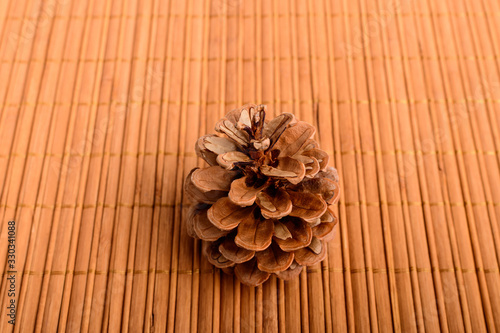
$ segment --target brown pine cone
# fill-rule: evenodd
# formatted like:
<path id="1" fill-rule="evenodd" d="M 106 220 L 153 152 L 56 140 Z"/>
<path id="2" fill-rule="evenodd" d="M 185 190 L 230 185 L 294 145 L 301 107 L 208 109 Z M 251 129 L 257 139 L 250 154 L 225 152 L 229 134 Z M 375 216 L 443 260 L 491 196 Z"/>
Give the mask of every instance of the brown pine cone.
<path id="1" fill-rule="evenodd" d="M 189 235 L 208 242 L 206 256 L 212 264 L 225 270 L 233 270 L 240 281 L 248 285 L 255 286 L 267 280 L 272 272 L 282 279 L 289 279 L 298 275 L 304 266 L 312 265 L 324 259 L 326 255 L 325 241 L 332 239 L 338 222 L 331 207 L 339 198 L 339 184 L 336 169 L 327 166 L 329 158 L 327 153 L 319 149 L 318 143 L 312 139 L 316 129 L 311 125 L 295 119 L 292 114 L 284 113 L 269 122 L 264 121 L 266 106 L 249 104 L 229 112 L 225 117 L 217 123 L 215 128 L 219 135 L 207 135 L 200 138 L 195 147 L 198 156 L 202 157 L 210 166 L 202 169 L 196 168 L 191 171 L 185 180 L 185 192 L 192 201 L 186 223 Z"/>

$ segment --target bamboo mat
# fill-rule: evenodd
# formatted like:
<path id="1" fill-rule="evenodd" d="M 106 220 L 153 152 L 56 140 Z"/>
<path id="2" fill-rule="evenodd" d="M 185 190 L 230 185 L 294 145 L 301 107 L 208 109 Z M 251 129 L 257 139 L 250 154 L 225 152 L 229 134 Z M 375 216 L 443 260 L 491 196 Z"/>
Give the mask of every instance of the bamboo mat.
<path id="1" fill-rule="evenodd" d="M 2 268 L 0 332 L 63 331 L 248 332 L 441 331 L 462 332 L 500 331 L 500 2 L 493 0 L 389 0 L 289 0 L 254 1 L 232 0 L 130 0 L 118 1 L 21 0 L 0 2 L 0 264 Z M 206 133 L 213 133 L 214 123 L 228 111 L 247 102 L 266 103 L 272 116 L 287 111 L 318 127 L 317 138 L 340 173 L 343 193 L 337 211 L 341 225 L 329 246 L 327 260 L 302 272 L 299 279 L 285 282 L 272 278 L 259 288 L 250 288 L 209 265 L 202 255 L 200 243 L 188 237 L 182 221 L 188 207 L 181 188 L 188 171 L 203 162 L 194 155 L 194 140 Z M 9 297 L 8 237 L 10 220 L 15 220 L 15 297 Z M 7 322 L 11 298 L 17 306 L 15 327 Z"/>

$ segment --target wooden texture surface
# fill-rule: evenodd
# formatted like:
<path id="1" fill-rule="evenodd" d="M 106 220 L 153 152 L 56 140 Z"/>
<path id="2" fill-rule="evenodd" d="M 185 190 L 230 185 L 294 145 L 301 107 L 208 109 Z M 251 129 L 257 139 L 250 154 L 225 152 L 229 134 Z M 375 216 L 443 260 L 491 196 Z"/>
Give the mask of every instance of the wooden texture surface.
<path id="1" fill-rule="evenodd" d="M 0 332 L 62 331 L 259 332 L 429 331 L 471 332 L 500 331 L 500 2 L 493 0 L 355 0 L 285 0 L 255 1 L 231 0 L 100 0 L 0 0 L 0 265 L 3 275 L 0 292 Z M 272 116 L 287 111 L 318 127 L 317 138 L 341 176 L 342 194 L 337 211 L 341 225 L 324 262 L 302 272 L 300 278 L 286 283 L 272 278 L 259 288 L 251 288 L 211 267 L 202 255 L 200 243 L 188 237 L 182 222 L 187 206 L 181 189 L 188 170 L 202 163 L 194 154 L 194 141 L 203 134 L 212 133 L 215 122 L 231 109 L 248 102 L 265 103 Z M 8 220 L 16 220 L 16 325 L 9 325 L 8 321 Z"/>

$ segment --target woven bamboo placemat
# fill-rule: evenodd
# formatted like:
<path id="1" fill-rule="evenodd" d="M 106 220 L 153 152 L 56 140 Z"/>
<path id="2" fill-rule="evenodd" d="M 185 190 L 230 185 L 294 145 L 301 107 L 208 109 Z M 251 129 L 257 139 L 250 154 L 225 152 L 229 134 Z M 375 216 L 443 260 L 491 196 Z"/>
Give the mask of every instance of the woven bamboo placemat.
<path id="1" fill-rule="evenodd" d="M 69 331 L 269 332 L 418 331 L 500 331 L 500 131 L 500 2 L 492 0 L 390 0 L 329 1 L 157 0 L 118 1 L 21 0 L 0 2 L 0 266 L 2 270 L 0 332 Z M 211 267 L 201 254 L 200 243 L 188 237 L 182 223 L 187 207 L 181 186 L 188 171 L 203 162 L 194 155 L 194 142 L 201 134 L 212 133 L 215 122 L 231 109 L 248 102 L 267 104 L 272 116 L 287 111 L 318 127 L 317 137 L 341 176 L 342 195 L 337 212 L 341 224 L 325 261 L 302 272 L 301 277 L 288 283 L 272 278 L 259 288 L 251 288 Z M 15 266 L 9 266 L 9 222 L 15 221 Z M 11 299 L 16 305 L 15 327 L 7 322 Z M 15 296 L 10 295 L 12 269 L 15 276 Z"/>

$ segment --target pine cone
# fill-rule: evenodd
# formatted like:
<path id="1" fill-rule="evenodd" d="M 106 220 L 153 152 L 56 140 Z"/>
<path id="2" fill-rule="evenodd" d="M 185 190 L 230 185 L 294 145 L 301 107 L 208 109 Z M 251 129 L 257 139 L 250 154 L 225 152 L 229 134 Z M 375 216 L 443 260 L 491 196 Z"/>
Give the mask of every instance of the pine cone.
<path id="1" fill-rule="evenodd" d="M 206 256 L 212 264 L 225 270 L 233 270 L 242 283 L 254 286 L 264 283 L 272 273 L 285 280 L 298 276 L 304 266 L 312 265 L 324 259 L 326 255 L 325 242 L 333 238 L 337 221 L 331 207 L 339 198 L 338 176 L 335 169 L 327 166 L 329 158 L 327 153 L 319 149 L 318 143 L 312 139 L 316 129 L 311 125 L 295 119 L 291 113 L 284 113 L 269 122 L 265 121 L 265 106 L 249 104 L 230 112 L 216 124 L 217 135 L 207 135 L 200 138 L 195 145 L 196 153 L 211 166 L 201 169 L 196 167 L 188 175 L 185 184 L 185 192 L 193 203 L 189 211 L 186 223 L 189 235 L 207 241 Z"/>

